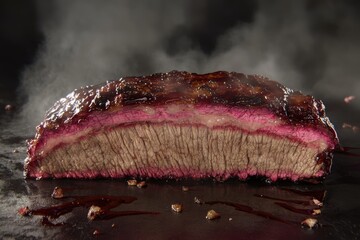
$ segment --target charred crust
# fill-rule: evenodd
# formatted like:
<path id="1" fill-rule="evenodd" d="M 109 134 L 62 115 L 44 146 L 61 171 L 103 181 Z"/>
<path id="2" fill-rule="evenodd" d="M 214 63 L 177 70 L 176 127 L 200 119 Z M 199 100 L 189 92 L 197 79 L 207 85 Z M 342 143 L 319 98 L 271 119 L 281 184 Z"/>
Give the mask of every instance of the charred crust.
<path id="1" fill-rule="evenodd" d="M 43 129 L 53 130 L 64 124 L 78 122 L 86 118 L 89 113 L 95 111 L 116 111 L 125 106 L 138 105 L 161 105 L 169 103 L 183 103 L 224 105 L 234 107 L 249 107 L 266 108 L 290 124 L 320 127 L 328 131 L 336 140 L 336 134 L 326 116 L 322 102 L 300 92 L 291 90 L 276 82 L 258 75 L 247 75 L 240 73 L 222 71 L 204 74 L 175 71 L 165 73 L 157 73 L 149 76 L 120 78 L 119 80 L 109 81 L 104 85 L 87 86 L 74 91 L 66 97 L 61 99 L 47 112 L 45 120 L 37 130 L 40 134 Z"/>

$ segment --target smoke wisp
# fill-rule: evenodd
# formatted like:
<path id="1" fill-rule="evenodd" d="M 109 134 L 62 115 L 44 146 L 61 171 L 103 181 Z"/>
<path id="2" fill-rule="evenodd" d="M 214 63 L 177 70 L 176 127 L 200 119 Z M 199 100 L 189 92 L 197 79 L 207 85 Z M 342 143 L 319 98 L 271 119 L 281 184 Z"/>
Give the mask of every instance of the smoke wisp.
<path id="1" fill-rule="evenodd" d="M 205 1 L 168 1 L 164 0 L 150 1 L 115 0 L 99 1 L 92 0 L 86 1 L 75 0 L 76 1 L 39 1 L 38 8 L 45 40 L 34 64 L 24 72 L 20 91 L 24 100 L 22 115 L 30 129 L 41 121 L 46 110 L 57 100 L 73 90 L 82 86 L 98 83 L 128 75 L 140 75 L 173 70 L 183 70 L 201 73 L 222 70 L 261 74 L 278 81 L 289 87 L 330 99 L 340 99 L 348 95 L 356 95 L 360 90 L 360 85 L 357 80 L 360 76 L 360 69 L 357 65 L 357 58 L 360 54 L 359 36 L 356 32 L 360 25 L 358 14 L 349 1 L 265 1 Z"/>

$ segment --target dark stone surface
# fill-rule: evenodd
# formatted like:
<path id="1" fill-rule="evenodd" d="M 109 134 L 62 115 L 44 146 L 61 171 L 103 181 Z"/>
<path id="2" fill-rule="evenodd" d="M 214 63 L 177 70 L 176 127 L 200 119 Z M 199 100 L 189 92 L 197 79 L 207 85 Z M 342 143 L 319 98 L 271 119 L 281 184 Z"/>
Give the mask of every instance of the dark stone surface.
<path id="1" fill-rule="evenodd" d="M 0 235 L 5 239 L 92 239 L 95 229 L 101 233 L 95 237 L 100 239 L 241 239 L 360 239 L 360 173 L 360 158 L 335 155 L 332 174 L 322 183 L 316 185 L 301 183 L 282 183 L 270 184 L 260 180 L 253 180 L 249 182 L 229 181 L 218 184 L 210 181 L 188 182 L 164 181 L 147 181 L 147 188 L 128 187 L 125 180 L 24 180 L 22 171 L 26 150 L 25 140 L 33 136 L 23 136 L 22 125 L 10 124 L 16 120 L 15 112 L 7 112 L 0 110 L 0 195 Z M 137 200 L 114 209 L 118 211 L 146 211 L 159 212 L 159 215 L 146 215 L 124 216 L 108 220 L 89 221 L 86 216 L 89 209 L 79 208 L 51 222 L 66 222 L 63 226 L 52 227 L 41 225 L 41 216 L 23 217 L 17 213 L 19 208 L 27 206 L 31 209 L 35 209 L 65 202 L 70 199 L 52 199 L 51 194 L 55 186 L 63 187 L 66 196 L 108 195 L 113 196 L 134 196 Z M 322 227 L 311 230 L 301 227 L 300 222 L 308 216 L 292 212 L 277 205 L 275 200 L 256 197 L 255 194 L 261 194 L 275 198 L 302 200 L 309 200 L 310 197 L 284 191 L 283 187 L 307 191 L 319 190 L 326 192 L 322 213 L 317 217 Z M 341 142 L 345 145 L 360 146 L 359 133 L 355 133 L 350 129 L 341 129 L 341 123 L 354 115 L 349 107 L 338 104 L 329 103 L 328 112 L 338 130 Z M 194 196 L 206 201 L 228 201 L 243 204 L 257 210 L 266 212 L 291 223 L 285 223 L 236 210 L 232 207 L 220 204 L 212 205 L 199 205 L 194 203 Z M 206 214 L 212 208 L 221 214 L 221 219 L 210 221 L 205 219 Z M 182 203 L 184 210 L 179 214 L 171 212 L 172 203 Z M 189 186 L 190 190 L 186 192 L 182 191 L 182 185 Z M 306 208 L 302 205 L 292 205 L 298 208 Z"/>

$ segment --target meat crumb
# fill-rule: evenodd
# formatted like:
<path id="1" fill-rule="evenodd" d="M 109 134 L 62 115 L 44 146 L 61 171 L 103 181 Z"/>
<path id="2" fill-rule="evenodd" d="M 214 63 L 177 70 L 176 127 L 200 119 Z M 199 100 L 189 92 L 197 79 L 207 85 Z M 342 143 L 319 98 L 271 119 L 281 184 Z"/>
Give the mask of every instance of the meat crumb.
<path id="1" fill-rule="evenodd" d="M 145 181 L 142 181 L 136 184 L 138 185 L 135 185 L 139 188 L 145 188 L 147 185 Z"/>
<path id="2" fill-rule="evenodd" d="M 4 111 L 12 111 L 14 108 L 15 107 L 9 104 L 7 104 L 4 109 L 6 110 Z"/>
<path id="3" fill-rule="evenodd" d="M 360 130 L 360 128 L 357 126 L 352 125 L 347 123 L 343 123 L 342 128 L 348 128 L 352 129 L 352 131 L 356 133 L 357 132 Z"/>
<path id="4" fill-rule="evenodd" d="M 323 203 L 317 199 L 315 198 L 313 198 L 312 201 L 315 205 L 320 206 L 320 207 L 323 206 Z"/>
<path id="5" fill-rule="evenodd" d="M 210 210 L 207 212 L 206 219 L 211 220 L 217 219 L 221 217 L 219 213 L 218 213 L 214 210 Z"/>
<path id="6" fill-rule="evenodd" d="M 351 101 L 355 99 L 355 96 L 348 96 L 344 98 L 344 102 L 347 104 L 351 102 Z"/>
<path id="7" fill-rule="evenodd" d="M 15 150 L 14 148 L 13 153 L 18 153 L 19 152 L 16 148 Z"/>
<path id="8" fill-rule="evenodd" d="M 19 214 L 23 216 L 29 216 L 31 212 L 28 206 L 24 207 L 23 207 L 18 210 L 18 214 Z"/>
<path id="9" fill-rule="evenodd" d="M 355 131 L 355 133 L 359 131 L 360 129 L 358 126 L 353 126 L 352 129 L 354 133 Z"/>
<path id="10" fill-rule="evenodd" d="M 194 203 L 199 204 L 203 204 L 203 201 L 196 197 L 194 197 Z"/>
<path id="11" fill-rule="evenodd" d="M 93 220 L 97 218 L 97 216 L 102 215 L 100 214 L 104 214 L 103 213 L 102 209 L 98 206 L 92 205 L 89 210 L 88 215 L 87 213 L 87 218 L 92 221 Z"/>
<path id="12" fill-rule="evenodd" d="M 63 189 L 59 187 L 55 187 L 51 195 L 52 198 L 56 199 L 60 199 L 64 197 L 63 190 Z"/>
<path id="13" fill-rule="evenodd" d="M 229 217 L 229 221 L 232 221 L 234 219 L 230 218 Z"/>
<path id="14" fill-rule="evenodd" d="M 182 191 L 186 192 L 189 191 L 189 187 L 186 186 L 182 186 Z"/>
<path id="15" fill-rule="evenodd" d="M 319 209 L 313 209 L 312 214 L 313 215 L 317 215 L 321 214 L 321 210 Z"/>
<path id="16" fill-rule="evenodd" d="M 311 229 L 317 225 L 318 223 L 317 219 L 312 218 L 309 218 L 305 219 L 305 220 L 301 222 L 301 226 L 302 225 L 309 228 L 310 229 Z"/>
<path id="17" fill-rule="evenodd" d="M 114 222 L 111 226 L 113 229 L 115 226 Z"/>
<path id="18" fill-rule="evenodd" d="M 172 204 L 171 207 L 172 211 L 176 212 L 177 213 L 181 213 L 183 209 L 182 204 L 176 203 L 174 204 Z"/>
<path id="19" fill-rule="evenodd" d="M 93 235 L 99 235 L 100 233 L 100 231 L 96 229 L 95 231 L 94 229 Z"/>
<path id="20" fill-rule="evenodd" d="M 137 184 L 137 180 L 133 179 L 127 181 L 128 186 L 136 186 Z"/>

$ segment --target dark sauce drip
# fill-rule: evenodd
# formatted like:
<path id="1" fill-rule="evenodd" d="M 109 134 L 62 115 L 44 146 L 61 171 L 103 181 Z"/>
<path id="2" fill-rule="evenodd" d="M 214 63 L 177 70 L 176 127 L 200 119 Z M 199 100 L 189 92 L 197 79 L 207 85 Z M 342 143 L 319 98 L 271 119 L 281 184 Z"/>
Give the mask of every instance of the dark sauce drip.
<path id="1" fill-rule="evenodd" d="M 254 194 L 255 197 L 263 198 L 273 200 L 285 202 L 297 204 L 304 205 L 310 205 L 310 201 L 302 200 L 286 199 L 278 198 L 264 195 L 260 194 Z"/>
<path id="2" fill-rule="evenodd" d="M 98 216 L 99 217 L 94 220 L 107 220 L 112 219 L 117 217 L 128 216 L 135 215 L 152 214 L 160 214 L 157 212 L 139 211 L 110 211 L 105 214 L 102 214 Z"/>
<path id="3" fill-rule="evenodd" d="M 73 196 L 67 198 L 73 198 L 74 200 L 69 202 L 49 207 L 41 208 L 29 211 L 30 215 L 40 215 L 45 217 L 42 220 L 42 224 L 48 226 L 59 226 L 58 224 L 54 224 L 50 222 L 48 218 L 55 219 L 61 216 L 70 212 L 74 209 L 78 207 L 82 207 L 89 208 L 94 205 L 100 207 L 103 212 L 96 218 L 93 220 L 100 220 L 111 219 L 116 217 L 133 215 L 148 214 L 158 214 L 157 212 L 139 211 L 112 211 L 110 210 L 122 204 L 127 204 L 131 203 L 137 199 L 135 197 L 127 196 Z M 61 223 L 62 225 L 65 223 Z"/>
<path id="4" fill-rule="evenodd" d="M 360 157 L 360 153 L 354 153 L 349 151 L 355 150 L 359 150 L 360 148 L 360 147 L 347 147 L 339 146 L 336 150 L 335 148 L 335 153 L 336 153 L 348 156 L 355 157 Z"/>
<path id="5" fill-rule="evenodd" d="M 77 196 L 72 198 L 76 199 L 75 200 L 58 205 L 53 206 L 45 208 L 42 208 L 34 210 L 30 210 L 32 215 L 37 215 L 48 216 L 52 218 L 57 218 L 60 216 L 70 212 L 74 209 L 78 207 L 90 207 L 94 205 L 101 207 L 105 211 L 109 210 L 120 205 L 124 203 L 127 204 L 132 202 L 136 200 L 136 197 L 118 196 Z"/>
<path id="6" fill-rule="evenodd" d="M 281 188 L 281 190 L 286 191 L 300 195 L 315 198 L 320 201 L 323 201 L 325 197 L 326 193 L 326 191 L 325 190 L 313 191 L 303 191 L 294 189 L 286 188 Z"/>
<path id="7" fill-rule="evenodd" d="M 360 147 L 341 147 L 343 151 L 356 150 L 360 150 Z"/>
<path id="8" fill-rule="evenodd" d="M 294 207 L 286 203 L 280 202 L 277 202 L 273 203 L 279 206 L 292 212 L 293 212 L 306 215 L 313 215 L 313 209 L 302 209 Z"/>
<path id="9" fill-rule="evenodd" d="M 287 224 L 294 224 L 298 225 L 300 223 L 293 221 L 287 220 L 276 216 L 268 212 L 257 210 L 249 206 L 243 204 L 225 201 L 206 201 L 202 203 L 205 204 L 212 205 L 217 204 L 221 204 L 233 207 L 235 208 L 235 210 L 244 212 L 258 216 Z M 310 208 L 305 208 L 305 209 L 294 207 L 288 204 L 289 203 L 302 205 L 307 206 L 312 206 L 310 199 L 306 200 L 286 199 L 268 196 L 260 194 L 254 194 L 255 197 L 264 198 L 277 201 L 282 201 L 273 203 L 285 209 L 295 213 L 306 215 L 314 215 L 314 209 Z M 299 195 L 309 197 L 312 199 L 316 199 L 322 202 L 325 197 L 326 192 L 325 190 L 313 191 L 303 191 L 295 189 L 285 188 L 281 188 L 281 190 L 290 192 Z"/>
<path id="10" fill-rule="evenodd" d="M 244 212 L 258 216 L 280 222 L 287 224 L 298 224 L 298 223 L 293 221 L 285 220 L 274 215 L 270 213 L 263 211 L 256 210 L 249 206 L 237 203 L 230 202 L 224 201 L 206 201 L 208 202 L 204 202 L 204 204 L 212 205 L 217 204 L 221 204 L 233 207 L 235 208 L 235 210 Z"/>

